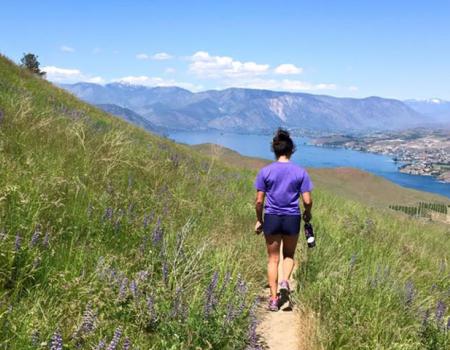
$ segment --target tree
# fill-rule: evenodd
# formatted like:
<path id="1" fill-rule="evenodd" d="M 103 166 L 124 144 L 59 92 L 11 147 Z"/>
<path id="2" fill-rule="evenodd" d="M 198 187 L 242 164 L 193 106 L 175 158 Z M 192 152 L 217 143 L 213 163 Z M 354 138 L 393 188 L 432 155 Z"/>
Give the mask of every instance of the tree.
<path id="1" fill-rule="evenodd" d="M 25 52 L 21 60 L 21 66 L 31 71 L 31 72 L 40 76 L 43 76 L 47 73 L 42 71 L 39 69 L 40 64 L 38 60 L 38 56 L 31 53 L 27 53 L 26 55 Z"/>

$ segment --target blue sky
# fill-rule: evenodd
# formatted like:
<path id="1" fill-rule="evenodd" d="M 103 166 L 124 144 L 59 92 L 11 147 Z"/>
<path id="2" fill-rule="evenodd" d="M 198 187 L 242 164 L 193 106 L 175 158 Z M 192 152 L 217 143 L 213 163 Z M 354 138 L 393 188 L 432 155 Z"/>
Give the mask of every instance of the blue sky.
<path id="1" fill-rule="evenodd" d="M 307 92 L 343 96 L 363 97 L 374 95 L 403 99 L 436 97 L 450 99 L 450 1 L 359 0 L 301 1 L 184 1 L 159 0 L 149 1 L 3 1 L 0 16 L 0 52 L 17 62 L 25 51 L 36 53 L 48 74 L 48 79 L 59 82 L 89 81 L 103 83 L 118 81 L 148 85 L 177 85 L 193 90 L 215 89 L 236 86 Z"/>

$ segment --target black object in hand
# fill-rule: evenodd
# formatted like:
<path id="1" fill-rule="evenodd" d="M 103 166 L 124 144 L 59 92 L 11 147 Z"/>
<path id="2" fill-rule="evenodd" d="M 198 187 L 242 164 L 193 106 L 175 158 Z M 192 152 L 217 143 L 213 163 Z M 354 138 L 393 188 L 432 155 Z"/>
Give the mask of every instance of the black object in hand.
<path id="1" fill-rule="evenodd" d="M 307 242 L 308 247 L 311 248 L 315 247 L 315 238 L 312 224 L 308 222 L 307 221 L 304 225 L 305 235 Z"/>

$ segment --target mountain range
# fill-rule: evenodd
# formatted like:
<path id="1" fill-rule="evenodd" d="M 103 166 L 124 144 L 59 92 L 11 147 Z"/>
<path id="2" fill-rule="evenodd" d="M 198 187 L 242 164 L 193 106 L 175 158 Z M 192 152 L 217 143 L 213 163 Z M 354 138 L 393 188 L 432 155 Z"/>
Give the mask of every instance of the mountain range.
<path id="1" fill-rule="evenodd" d="M 381 130 L 393 130 L 440 123 L 444 120 L 450 120 L 449 115 L 445 116 L 422 112 L 414 103 L 378 97 L 357 98 L 342 98 L 320 95 L 237 88 L 231 88 L 223 90 L 212 90 L 196 93 L 177 87 L 149 87 L 118 83 L 102 85 L 90 83 L 63 84 L 62 87 L 82 99 L 115 114 L 124 117 L 124 110 L 129 119 L 133 111 L 133 118 L 143 125 L 144 121 L 150 122 L 148 129 L 193 130 L 201 130 L 212 129 L 235 132 L 265 132 L 280 126 L 288 128 L 330 132 Z"/>

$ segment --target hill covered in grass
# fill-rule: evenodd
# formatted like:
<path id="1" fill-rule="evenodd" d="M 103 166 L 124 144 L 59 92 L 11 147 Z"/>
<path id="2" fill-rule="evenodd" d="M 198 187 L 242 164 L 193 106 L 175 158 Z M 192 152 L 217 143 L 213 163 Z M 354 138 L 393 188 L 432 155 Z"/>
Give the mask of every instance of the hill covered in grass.
<path id="1" fill-rule="evenodd" d="M 132 349 L 234 349 L 257 348 L 255 336 L 255 298 L 265 281 L 265 251 L 261 236 L 254 236 L 253 182 L 256 172 L 199 153 L 189 147 L 176 144 L 128 124 L 78 100 L 69 94 L 19 68 L 4 57 L 0 58 L 0 346 L 5 349 L 60 349 L 63 342 L 65 349 Z M 450 249 L 449 232 L 447 226 L 423 223 L 345 198 L 320 184 L 314 192 L 315 204 L 313 221 L 317 235 L 317 248 L 308 251 L 302 238 L 299 248 L 298 290 L 295 295 L 298 307 L 313 313 L 317 327 L 315 336 L 319 349 L 445 349 L 449 343 L 447 325 L 450 283 L 448 262 Z"/>
<path id="2" fill-rule="evenodd" d="M 228 348 L 233 349 L 245 348 L 251 341 L 253 326 L 251 314 L 258 282 L 263 279 L 263 246 L 251 233 L 253 208 L 250 200 L 252 174 L 213 163 L 186 147 L 175 144 L 130 125 L 78 100 L 66 92 L 16 66 L 5 58 L 0 59 L 0 349 L 45 349 L 63 342 L 65 349 L 80 348 L 89 349 L 118 343 L 117 348 L 164 349 Z"/>

